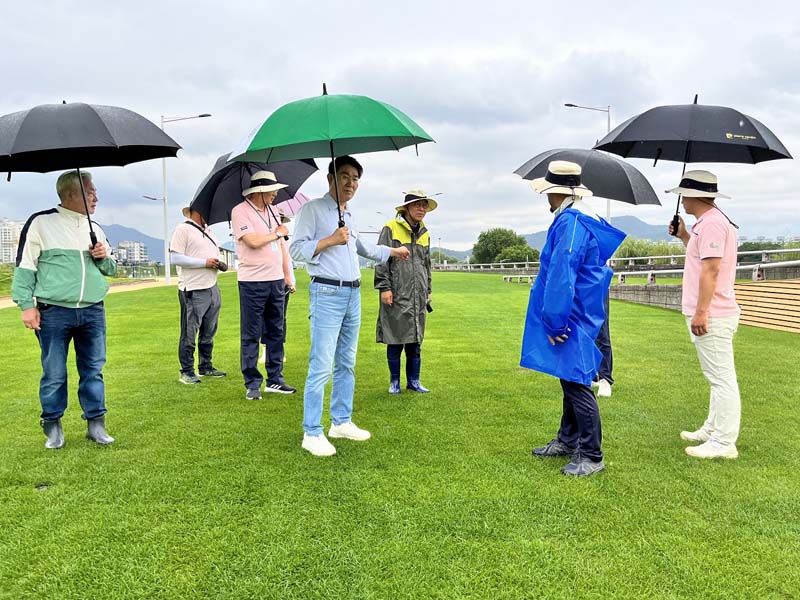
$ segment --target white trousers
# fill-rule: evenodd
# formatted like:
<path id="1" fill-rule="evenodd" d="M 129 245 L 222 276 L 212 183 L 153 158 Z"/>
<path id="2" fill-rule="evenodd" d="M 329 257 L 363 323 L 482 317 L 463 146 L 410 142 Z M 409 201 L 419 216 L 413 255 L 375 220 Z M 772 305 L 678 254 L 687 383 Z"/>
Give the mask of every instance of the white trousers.
<path id="1" fill-rule="evenodd" d="M 741 402 L 734 361 L 733 338 L 738 326 L 739 315 L 724 317 L 709 317 L 708 332 L 701 336 L 696 336 L 691 333 L 691 317 L 686 318 L 691 340 L 695 345 L 703 374 L 711 386 L 708 418 L 701 428 L 712 438 L 723 444 L 735 444 L 739 433 L 741 414 Z"/>

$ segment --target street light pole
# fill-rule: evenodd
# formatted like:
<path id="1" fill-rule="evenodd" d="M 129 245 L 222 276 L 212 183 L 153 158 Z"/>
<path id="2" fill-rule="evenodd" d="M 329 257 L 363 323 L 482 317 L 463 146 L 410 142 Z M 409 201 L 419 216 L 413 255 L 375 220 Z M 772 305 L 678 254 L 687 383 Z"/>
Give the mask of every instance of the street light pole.
<path id="1" fill-rule="evenodd" d="M 167 206 L 166 199 L 147 195 L 143 195 L 142 197 L 149 200 L 156 201 L 162 201 L 163 205 L 164 217 L 164 235 L 165 243 L 164 247 L 165 251 L 165 266 L 170 265 L 167 261 L 166 256 L 169 251 L 168 231 L 167 210 Z M 165 283 L 169 283 L 168 278 Z"/>
<path id="2" fill-rule="evenodd" d="M 611 104 L 604 107 L 591 107 L 573 104 L 574 103 L 565 103 L 564 107 L 576 108 L 601 112 L 605 112 L 607 115 L 607 135 L 611 130 Z M 606 220 L 610 222 L 611 218 L 611 203 L 610 199 L 607 199 L 606 216 Z"/>
<path id="3" fill-rule="evenodd" d="M 162 158 L 162 190 L 164 229 L 164 256 L 165 278 L 165 284 L 170 286 L 171 280 L 171 268 L 169 255 L 168 220 L 167 180 L 166 162 L 166 158 Z M 193 119 L 210 117 L 212 115 L 207 113 L 185 117 L 166 117 L 161 114 L 161 129 L 164 131 L 166 123 Z"/>

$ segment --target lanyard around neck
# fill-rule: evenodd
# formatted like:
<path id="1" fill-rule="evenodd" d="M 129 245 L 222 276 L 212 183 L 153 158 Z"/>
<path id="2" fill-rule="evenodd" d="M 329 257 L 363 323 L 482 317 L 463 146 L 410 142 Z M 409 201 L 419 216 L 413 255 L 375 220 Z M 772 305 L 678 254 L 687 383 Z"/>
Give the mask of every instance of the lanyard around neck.
<path id="1" fill-rule="evenodd" d="M 254 211 L 258 216 L 262 222 L 266 225 L 269 231 L 272 232 L 272 227 L 269 222 L 265 220 L 261 213 L 249 200 L 244 200 Z M 265 205 L 264 211 L 267 212 L 267 206 Z"/>
<path id="2" fill-rule="evenodd" d="M 203 236 L 211 242 L 216 249 L 218 247 L 216 242 L 210 237 L 206 231 L 194 222 L 190 220 L 184 222 L 200 231 Z"/>

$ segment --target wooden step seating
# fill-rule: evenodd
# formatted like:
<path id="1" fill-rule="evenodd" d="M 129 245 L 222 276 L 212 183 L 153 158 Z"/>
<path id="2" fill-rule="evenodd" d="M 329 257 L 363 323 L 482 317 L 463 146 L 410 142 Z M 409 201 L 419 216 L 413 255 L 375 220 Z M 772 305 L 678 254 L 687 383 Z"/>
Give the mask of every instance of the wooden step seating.
<path id="1" fill-rule="evenodd" d="M 741 308 L 740 324 L 792 332 L 800 334 L 800 279 L 735 283 L 735 290 L 736 300 Z"/>

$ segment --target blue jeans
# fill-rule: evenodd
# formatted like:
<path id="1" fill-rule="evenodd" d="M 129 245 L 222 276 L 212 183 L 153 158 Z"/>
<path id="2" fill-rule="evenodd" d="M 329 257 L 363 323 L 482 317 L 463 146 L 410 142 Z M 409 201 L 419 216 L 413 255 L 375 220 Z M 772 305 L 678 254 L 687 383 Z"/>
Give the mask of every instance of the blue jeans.
<path id="1" fill-rule="evenodd" d="M 40 305 L 41 329 L 36 334 L 41 348 L 42 376 L 40 384 L 41 419 L 46 420 L 56 420 L 62 417 L 67 407 L 67 359 L 70 341 L 74 344 L 77 369 L 79 374 L 78 399 L 83 411 L 82 418 L 93 419 L 106 414 L 102 369 L 106 360 L 106 326 L 103 302 L 84 308 L 68 308 L 52 305 Z"/>
<path id="2" fill-rule="evenodd" d="M 336 425 L 349 422 L 351 418 L 355 380 L 355 365 L 361 313 L 360 288 L 340 287 L 312 282 L 309 286 L 310 331 L 311 343 L 308 372 L 304 390 L 304 408 L 303 429 L 309 435 L 315 436 L 323 433 L 321 422 L 325 387 L 330 376 L 333 363 L 333 380 L 330 404 L 331 421 Z"/>

